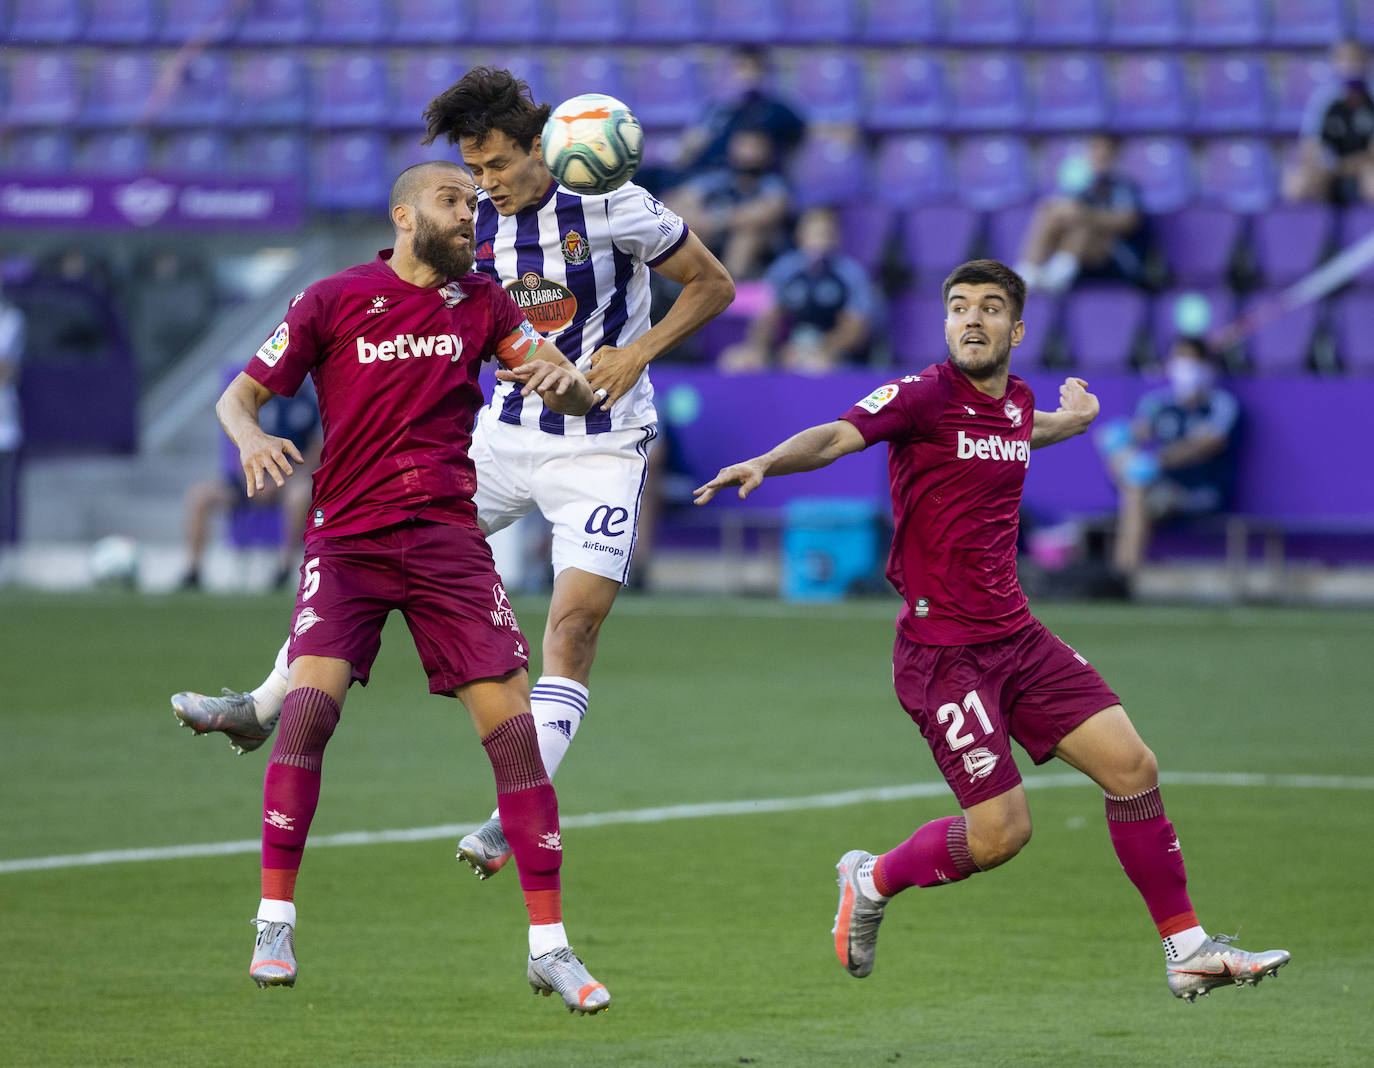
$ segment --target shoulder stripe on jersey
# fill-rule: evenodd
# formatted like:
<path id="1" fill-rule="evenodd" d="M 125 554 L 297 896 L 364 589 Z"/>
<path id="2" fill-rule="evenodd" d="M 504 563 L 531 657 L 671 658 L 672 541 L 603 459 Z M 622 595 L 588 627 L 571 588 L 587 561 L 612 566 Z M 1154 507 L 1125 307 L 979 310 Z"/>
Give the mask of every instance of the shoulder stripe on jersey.
<path id="1" fill-rule="evenodd" d="M 664 262 L 680 249 L 687 239 L 689 235 L 689 228 L 684 224 L 680 235 L 676 241 L 666 250 L 651 260 L 647 261 L 647 265 L 651 268 L 655 268 Z"/>

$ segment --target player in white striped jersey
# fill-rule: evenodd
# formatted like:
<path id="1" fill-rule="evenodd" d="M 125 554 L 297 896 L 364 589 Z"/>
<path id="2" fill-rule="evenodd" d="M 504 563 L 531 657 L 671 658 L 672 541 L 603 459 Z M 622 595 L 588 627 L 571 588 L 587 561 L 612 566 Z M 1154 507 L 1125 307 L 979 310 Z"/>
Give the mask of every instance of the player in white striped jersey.
<path id="1" fill-rule="evenodd" d="M 731 303 L 735 286 L 722 265 L 673 212 L 632 182 L 605 196 L 580 195 L 556 185 L 542 159 L 540 134 L 551 109 L 534 101 L 525 83 L 503 70 L 474 68 L 426 109 L 427 143 L 443 138 L 457 145 L 481 192 L 476 223 L 476 268 L 498 278 L 535 326 L 583 371 L 602 401 L 583 417 L 562 416 L 515 391 L 499 387 L 478 418 L 470 453 L 477 467 L 479 522 L 491 534 L 537 508 L 554 526 L 554 587 L 544 636 L 542 673 L 530 695 L 546 770 L 553 776 L 585 712 L 599 631 L 629 573 L 650 449 L 657 421 L 647 366 L 657 355 L 674 348 Z M 172 698 L 180 718 L 197 730 L 223 730 L 243 748 L 254 748 L 270 734 L 280 702 L 274 673 L 254 692 L 214 699 L 187 692 Z M 460 854 L 484 877 L 501 868 L 509 854 L 495 818 L 460 845 Z M 682 286 L 680 295 L 656 325 L 649 320 L 651 269 Z"/>

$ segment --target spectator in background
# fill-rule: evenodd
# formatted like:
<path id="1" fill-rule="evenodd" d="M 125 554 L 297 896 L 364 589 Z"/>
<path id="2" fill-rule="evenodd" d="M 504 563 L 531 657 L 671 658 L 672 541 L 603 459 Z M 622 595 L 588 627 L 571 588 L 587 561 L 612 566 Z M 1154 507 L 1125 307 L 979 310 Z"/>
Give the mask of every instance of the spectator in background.
<path id="1" fill-rule="evenodd" d="M 1059 170 L 1060 192 L 1037 205 L 1024 240 L 1021 258 L 1014 270 L 1024 278 L 1030 291 L 1065 293 L 1080 276 L 1140 281 L 1144 259 L 1145 219 L 1139 185 L 1117 170 L 1118 145 L 1114 138 L 1104 135 L 1089 137 L 1082 155 L 1069 156 Z"/>
<path id="2" fill-rule="evenodd" d="M 790 201 L 790 191 L 779 171 L 772 141 L 763 130 L 738 128 L 729 139 L 727 165 L 696 177 L 676 190 L 669 205 L 684 219 L 736 280 L 757 278 L 763 266 L 778 252 Z"/>
<path id="3" fill-rule="evenodd" d="M 1118 517 L 1112 562 L 1119 576 L 1127 582 L 1142 565 L 1153 524 L 1169 517 L 1214 514 L 1229 507 L 1234 481 L 1240 405 L 1232 394 L 1216 384 L 1217 368 L 1203 343 L 1196 338 L 1180 337 L 1174 343 L 1164 366 L 1169 385 L 1146 394 L 1138 404 L 1134 419 L 1117 419 L 1105 424 L 1098 436 L 1098 447 L 1119 490 Z"/>
<path id="4" fill-rule="evenodd" d="M 0 291 L 0 557 L 18 538 L 18 460 L 22 434 L 19 403 L 18 379 L 26 336 L 25 314 Z"/>
<path id="5" fill-rule="evenodd" d="M 729 145 L 735 133 L 745 129 L 759 132 L 769 141 L 772 159 L 783 162 L 801 142 L 807 124 L 799 114 L 770 89 L 771 71 L 765 50 L 756 46 L 742 46 L 733 53 L 733 81 L 734 95 L 711 106 L 700 124 L 691 128 L 684 134 L 681 152 L 681 168 L 688 175 L 721 168 L 729 163 Z"/>
<path id="6" fill-rule="evenodd" d="M 1326 201 L 1341 205 L 1374 199 L 1374 99 L 1367 79 L 1368 59 L 1363 46 L 1353 39 L 1336 42 L 1329 55 L 1332 69 L 1330 83 L 1317 89 L 1304 112 L 1297 158 L 1283 177 L 1284 194 L 1288 199 Z"/>
<path id="7" fill-rule="evenodd" d="M 878 302 L 872 283 L 861 266 L 840 251 L 839 221 L 833 208 L 819 205 L 802 214 L 795 232 L 795 249 L 783 254 L 768 269 L 764 281 L 769 291 L 767 307 L 752 321 L 745 341 L 722 352 L 718 366 L 728 372 L 759 370 L 773 365 L 806 373 L 822 373 L 846 364 L 862 364 L 867 361 Z"/>
<path id="8" fill-rule="evenodd" d="M 209 538 L 211 520 L 218 513 L 227 513 L 243 507 L 280 512 L 280 549 L 272 587 L 282 589 L 293 585 L 291 578 L 297 566 L 312 490 L 309 474 L 319 465 L 322 435 L 315 393 L 308 379 L 294 396 L 278 396 L 259 412 L 260 424 L 268 435 L 291 440 L 304 458 L 302 469 L 279 490 L 270 480 L 252 499 L 248 497 L 236 450 L 225 454 L 226 466 L 221 476 L 196 482 L 187 491 L 186 501 L 188 566 L 180 585 L 184 591 L 202 588 L 202 562 Z"/>

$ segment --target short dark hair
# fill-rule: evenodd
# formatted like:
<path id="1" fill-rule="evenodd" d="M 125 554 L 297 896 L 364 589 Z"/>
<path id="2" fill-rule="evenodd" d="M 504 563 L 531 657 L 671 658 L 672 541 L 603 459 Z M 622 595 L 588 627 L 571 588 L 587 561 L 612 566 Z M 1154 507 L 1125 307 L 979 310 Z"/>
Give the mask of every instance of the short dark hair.
<path id="1" fill-rule="evenodd" d="M 394 181 L 390 192 L 389 211 L 393 212 L 399 204 L 414 204 L 414 199 L 428 172 L 435 168 L 440 168 L 457 171 L 470 180 L 471 176 L 463 166 L 457 162 L 445 160 L 432 160 L 412 165 L 401 172 Z"/>
<path id="2" fill-rule="evenodd" d="M 467 72 L 459 81 L 432 100 L 424 112 L 427 134 L 422 143 L 427 145 L 444 136 L 453 145 L 465 138 L 472 138 L 479 146 L 494 129 L 506 133 L 525 153 L 530 150 L 536 137 L 540 135 L 551 111 L 550 105 L 536 103 L 527 84 L 507 70 L 488 67 L 477 67 Z"/>
<path id="3" fill-rule="evenodd" d="M 1012 269 L 999 261 L 984 259 L 966 262 L 958 267 L 945 279 L 942 289 L 942 301 L 947 305 L 951 289 L 960 284 L 994 285 L 1002 289 L 1009 301 L 1014 321 L 1019 321 L 1022 317 L 1025 303 L 1026 287 L 1025 281 Z"/>

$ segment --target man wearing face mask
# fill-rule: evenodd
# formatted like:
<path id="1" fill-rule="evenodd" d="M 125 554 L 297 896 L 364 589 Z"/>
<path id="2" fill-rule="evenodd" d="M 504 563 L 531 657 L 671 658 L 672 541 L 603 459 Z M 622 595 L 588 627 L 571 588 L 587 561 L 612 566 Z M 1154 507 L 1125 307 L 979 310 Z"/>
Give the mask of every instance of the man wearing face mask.
<path id="1" fill-rule="evenodd" d="M 1118 512 L 1113 565 L 1127 581 L 1141 568 L 1153 523 L 1172 516 L 1213 514 L 1228 508 L 1234 481 L 1239 409 L 1236 397 L 1216 384 L 1216 370 L 1202 341 L 1182 336 L 1175 341 L 1165 365 L 1167 386 L 1148 392 L 1138 404 L 1134 420 L 1118 419 L 1104 425 L 1097 442 L 1119 491 Z"/>
<path id="2" fill-rule="evenodd" d="M 1341 205 L 1374 200 L 1374 98 L 1367 79 L 1368 60 L 1363 46 L 1356 40 L 1343 40 L 1333 45 L 1330 58 L 1332 73 L 1330 83 L 1315 91 L 1303 118 L 1300 149 L 1297 160 L 1284 178 L 1284 192 L 1287 199 L 1325 201 Z"/>

